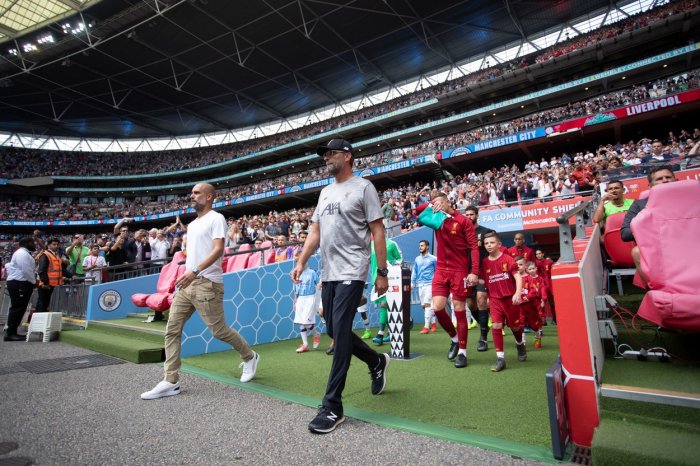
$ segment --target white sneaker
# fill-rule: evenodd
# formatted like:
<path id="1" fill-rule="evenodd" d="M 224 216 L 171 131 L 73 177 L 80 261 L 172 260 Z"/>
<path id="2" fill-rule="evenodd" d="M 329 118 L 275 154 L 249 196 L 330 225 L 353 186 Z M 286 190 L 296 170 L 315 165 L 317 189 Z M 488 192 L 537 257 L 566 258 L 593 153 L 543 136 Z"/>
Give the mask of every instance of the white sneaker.
<path id="1" fill-rule="evenodd" d="M 253 358 L 248 361 L 241 362 L 239 366 L 243 368 L 242 374 L 240 380 L 242 382 L 248 382 L 254 378 L 260 357 L 257 352 L 253 352 L 254 355 Z"/>
<path id="2" fill-rule="evenodd" d="M 145 392 L 141 394 L 141 399 L 148 400 L 156 399 L 164 397 L 178 395 L 180 392 L 180 382 L 173 383 L 163 380 L 156 385 L 152 390 Z"/>

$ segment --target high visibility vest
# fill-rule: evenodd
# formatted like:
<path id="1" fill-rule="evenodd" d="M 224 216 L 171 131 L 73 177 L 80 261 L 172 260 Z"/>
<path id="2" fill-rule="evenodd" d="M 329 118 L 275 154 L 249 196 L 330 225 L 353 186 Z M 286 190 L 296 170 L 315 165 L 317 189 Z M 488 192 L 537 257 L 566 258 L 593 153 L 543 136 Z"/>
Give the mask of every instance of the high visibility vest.
<path id="1" fill-rule="evenodd" d="M 49 252 L 45 250 L 44 254 L 49 261 L 47 272 L 49 282 L 48 285 L 54 287 L 62 284 L 63 277 L 62 270 L 62 262 L 60 258 Z M 40 286 L 45 286 L 46 284 L 40 282 L 39 281 Z"/>

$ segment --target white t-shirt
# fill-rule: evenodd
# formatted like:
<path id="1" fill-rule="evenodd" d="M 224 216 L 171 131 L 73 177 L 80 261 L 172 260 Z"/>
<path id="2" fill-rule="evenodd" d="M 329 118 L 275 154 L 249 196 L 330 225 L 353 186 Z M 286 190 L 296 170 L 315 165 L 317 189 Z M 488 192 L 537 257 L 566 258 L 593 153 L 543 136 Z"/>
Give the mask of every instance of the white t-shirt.
<path id="1" fill-rule="evenodd" d="M 210 254 L 213 249 L 213 239 L 225 239 L 227 227 L 225 217 L 221 214 L 212 210 L 203 216 L 197 218 L 188 225 L 187 234 L 186 263 L 186 269 L 190 271 L 197 267 Z M 200 276 L 217 283 L 222 283 L 222 256 L 219 256 L 212 265 L 201 271 Z"/>
<path id="2" fill-rule="evenodd" d="M 107 265 L 104 256 L 93 256 L 92 254 L 87 256 L 83 259 L 82 264 L 83 268 L 88 267 L 92 269 L 86 272 L 85 273 L 86 277 L 90 277 L 93 279 L 93 283 L 101 283 L 102 274 L 102 270 L 97 269 L 97 270 L 92 267 L 106 267 Z"/>
<path id="3" fill-rule="evenodd" d="M 167 258 L 168 250 L 170 246 L 168 242 L 164 240 L 160 240 L 156 239 L 151 245 L 151 260 L 163 259 Z"/>

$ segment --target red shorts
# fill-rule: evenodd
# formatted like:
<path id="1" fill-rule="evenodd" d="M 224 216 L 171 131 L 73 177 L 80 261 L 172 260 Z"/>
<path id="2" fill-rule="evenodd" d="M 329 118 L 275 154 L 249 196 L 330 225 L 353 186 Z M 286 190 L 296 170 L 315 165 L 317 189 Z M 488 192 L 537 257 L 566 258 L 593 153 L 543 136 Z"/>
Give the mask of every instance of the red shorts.
<path id="1" fill-rule="evenodd" d="M 520 306 L 514 305 L 512 302 L 512 297 L 506 297 L 504 298 L 489 298 L 490 306 L 490 311 L 493 323 L 500 323 L 504 324 L 507 323 L 508 327 L 521 327 L 521 311 Z"/>
<path id="2" fill-rule="evenodd" d="M 467 296 L 471 296 L 471 288 L 467 284 L 468 273 L 453 271 L 442 270 L 438 269 L 435 272 L 432 284 L 432 292 L 433 296 L 449 297 L 451 293 L 453 301 L 466 302 Z"/>
<path id="3" fill-rule="evenodd" d="M 531 329 L 538 330 L 541 326 L 541 318 L 538 311 L 538 302 L 539 300 L 528 302 L 524 302 L 519 306 L 521 310 L 521 314 L 520 318 L 523 325 L 530 327 Z"/>

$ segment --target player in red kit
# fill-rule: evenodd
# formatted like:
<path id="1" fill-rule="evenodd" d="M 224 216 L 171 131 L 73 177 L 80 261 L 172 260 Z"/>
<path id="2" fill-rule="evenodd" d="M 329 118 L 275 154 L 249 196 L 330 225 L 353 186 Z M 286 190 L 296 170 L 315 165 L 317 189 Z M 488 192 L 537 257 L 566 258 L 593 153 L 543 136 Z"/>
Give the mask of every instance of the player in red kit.
<path id="1" fill-rule="evenodd" d="M 556 324 L 556 313 L 552 290 L 552 279 L 551 275 L 554 262 L 553 260 L 545 256 L 544 252 L 539 248 L 535 253 L 535 263 L 538 269 L 538 273 L 544 280 L 548 292 L 548 296 L 546 302 L 549 306 L 553 323 Z M 546 319 L 543 324 L 547 326 Z"/>
<path id="2" fill-rule="evenodd" d="M 535 263 L 531 261 L 525 264 L 526 274 L 522 276 L 522 288 L 521 317 L 522 323 L 536 332 L 534 347 L 539 349 L 541 346 L 542 332 L 541 328 L 544 316 L 544 308 L 547 297 L 547 290 L 544 279 L 537 274 L 537 269 Z"/>
<path id="3" fill-rule="evenodd" d="M 518 256 L 522 256 L 526 262 L 532 261 L 536 258 L 533 250 L 524 244 L 524 237 L 523 233 L 517 233 L 514 237 L 514 246 L 507 249 L 509 255 L 514 258 Z"/>
<path id="4" fill-rule="evenodd" d="M 502 329 L 505 322 L 507 322 L 512 331 L 515 338 L 519 361 L 525 361 L 527 356 L 523 332 L 524 326 L 521 320 L 519 305 L 521 301 L 522 285 L 522 279 L 519 273 L 517 264 L 512 257 L 500 250 L 501 241 L 496 233 L 488 233 L 482 238 L 482 242 L 489 255 L 481 262 L 480 277 L 485 282 L 489 296 L 492 321 L 492 334 L 497 357 L 496 363 L 491 367 L 491 371 L 498 372 L 506 368 Z"/>
<path id="5" fill-rule="evenodd" d="M 452 341 L 448 354 L 448 360 L 454 360 L 456 368 L 467 367 L 467 353 L 466 349 L 468 332 L 468 326 L 466 312 L 466 298 L 471 295 L 471 287 L 476 286 L 478 282 L 479 251 L 475 230 L 470 220 L 453 209 L 444 193 L 436 192 L 430 202 L 417 207 L 419 215 L 428 205 L 432 205 L 432 210 L 444 212 L 447 216 L 439 229 L 435 230 L 437 264 L 432 284 L 433 306 L 436 318 L 442 327 L 449 335 Z M 447 300 L 451 293 L 457 324 L 456 330 L 445 309 Z M 471 256 L 471 261 L 467 259 L 467 254 Z"/>

